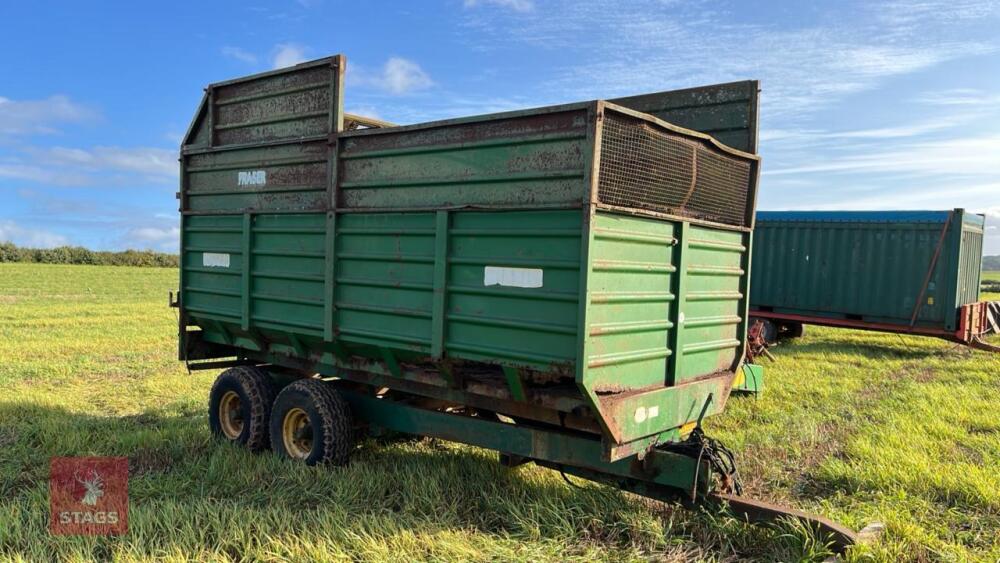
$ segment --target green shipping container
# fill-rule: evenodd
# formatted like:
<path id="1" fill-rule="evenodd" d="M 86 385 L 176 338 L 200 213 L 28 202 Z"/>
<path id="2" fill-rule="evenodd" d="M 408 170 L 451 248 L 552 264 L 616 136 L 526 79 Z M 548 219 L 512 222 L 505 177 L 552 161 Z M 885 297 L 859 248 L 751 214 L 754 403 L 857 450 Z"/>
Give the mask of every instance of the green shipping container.
<path id="1" fill-rule="evenodd" d="M 335 57 L 209 86 L 181 150 L 182 249 L 180 358 L 189 361 L 222 358 L 322 374 L 465 405 L 488 405 L 499 414 L 572 427 L 597 438 L 608 463 L 678 438 L 702 417 L 722 411 L 736 378 L 742 378 L 750 239 L 757 182 L 755 81 L 623 99 L 622 104 L 599 101 L 396 127 L 343 115 L 343 57 Z M 724 136 L 746 152 L 725 145 L 710 136 L 656 118 L 656 114 Z"/>
<path id="2" fill-rule="evenodd" d="M 784 322 L 800 322 L 923 334 L 954 339 L 960 328 L 962 306 L 978 302 L 982 256 L 984 217 L 958 209 L 951 211 L 900 211 L 758 212 L 753 252 L 752 315 Z"/>

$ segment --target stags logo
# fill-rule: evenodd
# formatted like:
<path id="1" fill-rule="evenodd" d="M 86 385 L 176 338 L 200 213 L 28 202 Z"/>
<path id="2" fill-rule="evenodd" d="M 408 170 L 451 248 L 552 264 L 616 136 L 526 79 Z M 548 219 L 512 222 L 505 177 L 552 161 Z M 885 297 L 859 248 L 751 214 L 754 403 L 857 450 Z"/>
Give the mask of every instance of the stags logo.
<path id="1" fill-rule="evenodd" d="M 52 458 L 50 469 L 50 529 L 53 534 L 68 535 L 119 535 L 127 532 L 128 502 L 128 458 L 100 457 L 81 457 L 77 458 Z"/>

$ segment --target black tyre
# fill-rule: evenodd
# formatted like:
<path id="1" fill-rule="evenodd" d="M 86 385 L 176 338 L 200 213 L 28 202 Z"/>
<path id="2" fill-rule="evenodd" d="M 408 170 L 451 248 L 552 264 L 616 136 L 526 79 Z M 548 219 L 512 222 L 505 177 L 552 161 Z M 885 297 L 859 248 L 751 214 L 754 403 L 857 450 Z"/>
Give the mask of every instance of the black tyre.
<path id="1" fill-rule="evenodd" d="M 763 319 L 763 327 L 762 334 L 764 341 L 767 345 L 772 345 L 776 343 L 780 337 L 779 328 L 775 323 L 767 319 Z"/>
<path id="2" fill-rule="evenodd" d="M 308 465 L 324 464 L 333 465 L 346 465 L 354 445 L 354 430 L 349 405 L 331 385 L 316 379 L 304 379 L 285 387 L 279 394 L 273 407 L 270 428 L 271 443 L 275 452 L 292 459 L 304 461 Z"/>
<path id="3" fill-rule="evenodd" d="M 788 323 L 782 325 L 782 329 L 780 337 L 784 339 L 801 338 L 804 334 L 805 329 L 803 323 Z"/>
<path id="4" fill-rule="evenodd" d="M 211 390 L 209 400 L 209 424 L 213 434 L 233 443 L 242 445 L 253 451 L 262 451 L 270 447 L 269 421 L 271 410 L 277 394 L 277 388 L 269 374 L 264 370 L 251 366 L 240 366 L 228 369 L 219 375 Z"/>

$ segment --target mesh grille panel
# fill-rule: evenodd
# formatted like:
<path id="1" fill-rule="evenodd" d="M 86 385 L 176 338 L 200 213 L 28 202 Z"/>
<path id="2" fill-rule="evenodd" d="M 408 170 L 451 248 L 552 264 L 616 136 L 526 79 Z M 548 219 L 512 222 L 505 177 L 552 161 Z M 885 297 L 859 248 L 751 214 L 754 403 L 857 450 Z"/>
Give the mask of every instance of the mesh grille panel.
<path id="1" fill-rule="evenodd" d="M 661 129 L 643 120 L 608 111 L 605 116 L 601 144 L 601 158 L 598 191 L 599 200 L 604 204 L 649 210 L 745 227 L 751 175 L 751 163 L 736 156 L 716 151 L 695 140 Z"/>

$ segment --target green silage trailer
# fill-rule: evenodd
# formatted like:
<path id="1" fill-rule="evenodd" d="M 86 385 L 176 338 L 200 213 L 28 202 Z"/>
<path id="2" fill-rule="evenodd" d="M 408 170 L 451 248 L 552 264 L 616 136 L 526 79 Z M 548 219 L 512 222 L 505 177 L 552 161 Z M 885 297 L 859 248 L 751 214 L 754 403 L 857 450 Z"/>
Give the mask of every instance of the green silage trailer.
<path id="1" fill-rule="evenodd" d="M 179 357 L 193 369 L 225 369 L 211 391 L 209 415 L 213 433 L 232 442 L 311 463 L 346 464 L 359 430 L 389 430 L 448 439 L 497 450 L 507 465 L 531 462 L 662 499 L 728 499 L 748 517 L 769 514 L 766 507 L 730 496 L 735 474 L 725 450 L 695 429 L 704 418 L 722 412 L 733 388 L 753 388 L 762 370 L 744 363 L 751 237 L 759 162 L 755 154 L 758 86 L 754 81 L 402 126 L 343 113 L 344 57 L 338 56 L 209 86 L 185 139 L 181 159 L 181 245 Z"/>
<path id="2" fill-rule="evenodd" d="M 755 273 L 751 293 L 751 320 L 761 320 L 763 340 L 773 341 L 782 336 L 801 336 L 803 324 L 809 324 L 936 337 L 993 351 L 998 350 L 980 339 L 998 329 L 998 304 L 979 301 L 985 222 L 985 216 L 958 209 L 951 210 L 833 211 L 773 211 L 757 213 L 753 258 Z"/>

